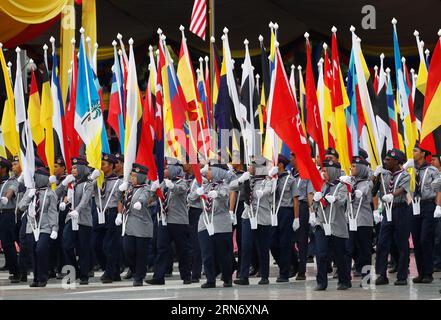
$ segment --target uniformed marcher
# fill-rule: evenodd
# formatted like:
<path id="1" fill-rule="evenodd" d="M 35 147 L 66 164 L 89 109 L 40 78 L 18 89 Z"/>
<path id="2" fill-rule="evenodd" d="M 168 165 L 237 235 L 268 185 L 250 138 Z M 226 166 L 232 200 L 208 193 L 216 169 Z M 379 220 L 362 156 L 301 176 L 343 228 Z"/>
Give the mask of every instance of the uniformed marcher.
<path id="1" fill-rule="evenodd" d="M 101 278 L 102 283 L 111 283 L 114 281 L 120 281 L 119 255 L 121 250 L 120 242 L 121 234 L 121 227 L 116 225 L 115 222 L 118 212 L 122 213 L 122 192 L 119 190 L 119 186 L 122 182 L 113 171 L 117 160 L 115 156 L 111 154 L 102 154 L 101 170 L 104 172 L 104 181 L 101 189 L 98 191 L 98 185 L 95 185 L 95 200 L 98 211 L 103 213 L 104 223 L 104 231 L 103 246 L 102 250 L 106 258 L 105 268 L 104 273 Z"/>
<path id="2" fill-rule="evenodd" d="M 387 276 L 387 265 L 389 252 L 392 239 L 395 239 L 398 250 L 397 279 L 394 284 L 397 285 L 407 285 L 408 270 L 409 264 L 409 245 L 408 241 L 410 232 L 410 221 L 411 209 L 406 195 L 410 192 L 410 175 L 399 166 L 405 162 L 405 154 L 401 151 L 396 149 L 392 149 L 387 152 L 384 161 L 384 169 L 379 165 L 373 175 L 382 180 L 380 190 L 385 210 L 382 211 L 383 217 L 381 225 L 380 237 L 377 245 L 376 264 L 375 269 L 378 276 L 375 282 L 376 285 L 384 285 L 389 283 Z"/>
<path id="3" fill-rule="evenodd" d="M 198 226 L 198 235 L 206 278 L 206 283 L 202 284 L 201 288 L 216 288 L 216 264 L 219 263 L 224 287 L 232 287 L 232 256 L 233 252 L 232 231 L 232 223 L 229 211 L 229 174 L 227 165 L 218 163 L 217 162 L 211 162 L 204 174 L 209 181 L 189 194 L 189 199 L 192 200 L 204 198 L 204 213 L 200 216 Z"/>
<path id="4" fill-rule="evenodd" d="M 410 219 L 411 223 L 411 231 L 413 242 L 415 259 L 417 267 L 418 276 L 413 279 L 413 283 L 431 283 L 433 280 L 433 256 L 435 224 L 434 213 L 436 206 L 435 202 L 436 193 L 430 184 L 438 177 L 439 173 L 437 169 L 426 161 L 426 157 L 430 155 L 430 152 L 424 149 L 417 143 L 414 148 L 413 153 L 413 159 L 408 160 L 403 167 L 405 170 L 411 167 L 415 167 L 415 189 L 413 195 L 413 214 Z"/>
<path id="5" fill-rule="evenodd" d="M 327 270 L 330 248 L 333 248 L 334 259 L 337 266 L 338 282 L 337 290 L 345 290 L 351 287 L 350 274 L 345 259 L 345 242 L 349 238 L 348 227 L 346 221 L 346 204 L 348 197 L 347 187 L 339 181 L 341 174 L 341 165 L 337 162 L 331 160 L 323 162 L 323 172 L 325 183 L 322 192 L 316 192 L 314 195 L 314 207 L 317 211 L 316 222 L 312 221 L 314 228 L 316 250 L 317 272 L 316 278 L 317 282 L 316 291 L 326 290 L 328 285 Z"/>
<path id="6" fill-rule="evenodd" d="M 258 284 L 264 285 L 269 284 L 269 253 L 272 228 L 271 224 L 272 198 L 272 178 L 268 176 L 267 160 L 259 155 L 253 161 L 248 173 L 244 173 L 240 178 L 231 182 L 233 185 L 245 183 L 247 197 L 247 201 L 242 216 L 242 257 L 240 275 L 239 279 L 234 280 L 234 283 L 240 285 L 249 285 L 249 273 L 254 240 L 257 239 L 259 254 L 259 262 L 261 279 Z M 271 172 L 275 175 L 277 172 L 277 168 Z M 250 173 L 253 174 L 250 180 Z"/>
<path id="7" fill-rule="evenodd" d="M 50 252 L 50 239 L 55 240 L 58 236 L 58 220 L 57 197 L 54 191 L 50 188 L 49 181 L 49 171 L 43 167 L 36 167 L 34 175 L 35 187 L 27 190 L 19 204 L 19 209 L 26 212 L 27 216 L 26 237 L 33 269 L 34 280 L 29 287 L 45 287 L 48 281 Z"/>
<path id="8" fill-rule="evenodd" d="M 373 214 L 371 205 L 372 199 L 372 192 L 373 184 L 370 178 L 370 171 L 369 164 L 365 158 L 360 156 L 356 156 L 352 157 L 351 176 L 341 176 L 340 181 L 349 184 L 351 188 L 351 202 L 348 201 L 347 210 L 347 216 L 357 221 L 352 231 L 350 224 L 349 237 L 346 247 L 347 261 L 348 270 L 351 270 L 353 258 L 355 262 L 355 267 L 354 276 L 360 276 L 364 278 L 370 271 L 368 267 L 372 265 L 372 245 L 373 223 Z"/>
<path id="9" fill-rule="evenodd" d="M 434 272 L 438 272 L 441 271 L 441 155 L 437 154 L 438 155 L 432 155 L 431 164 L 436 167 L 439 173 L 436 179 L 432 183 L 432 187 L 437 194 L 436 199 L 436 208 L 434 213 L 435 225 L 435 229 L 434 252 Z"/>
<path id="10" fill-rule="evenodd" d="M 65 264 L 74 266 L 80 279 L 80 285 L 88 285 L 90 266 L 90 253 L 92 224 L 91 201 L 91 197 L 93 193 L 93 182 L 88 178 L 89 172 L 88 163 L 86 159 L 82 157 L 76 157 L 72 159 L 72 174 L 67 176 L 62 183 L 63 187 L 67 188 L 69 183 L 73 183 L 73 194 L 69 201 L 71 204 L 70 212 L 67 214 L 65 227 L 63 233 L 63 246 L 65 254 Z M 80 258 L 77 264 L 76 255 Z"/>
<path id="11" fill-rule="evenodd" d="M 10 177 L 9 173 L 12 167 L 12 165 L 10 161 L 0 156 L 0 239 L 5 256 L 5 260 L 9 270 L 9 273 L 12 274 L 11 282 L 15 283 L 20 281 L 20 275 L 18 266 L 17 253 L 14 242 L 15 238 L 15 215 L 16 199 L 18 191 L 18 183 L 16 179 Z"/>
<path id="12" fill-rule="evenodd" d="M 147 182 L 147 176 L 148 172 L 147 168 L 139 164 L 133 163 L 132 170 L 130 177 L 130 186 L 125 195 L 123 204 L 124 208 L 123 213 L 118 213 L 114 222 L 118 227 L 124 224 L 123 228 L 124 232 L 123 243 L 124 251 L 133 275 L 133 286 L 142 286 L 147 270 L 147 263 L 149 244 L 153 236 L 153 223 L 151 218 L 150 207 L 155 195 L 151 190 L 151 186 Z"/>
<path id="13" fill-rule="evenodd" d="M 160 220 L 158 228 L 157 241 L 157 255 L 154 268 L 153 278 L 145 281 L 146 283 L 154 285 L 161 285 L 165 284 L 164 277 L 166 273 L 170 254 L 171 254 L 171 242 L 173 241 L 176 248 L 179 264 L 179 269 L 181 278 L 184 284 L 191 284 L 190 258 L 189 253 L 190 248 L 189 241 L 189 224 L 187 204 L 187 194 L 189 185 L 185 179 L 182 165 L 177 159 L 171 158 L 167 158 L 167 165 L 164 171 L 164 180 L 161 185 L 162 191 L 164 198 Z"/>
<path id="14" fill-rule="evenodd" d="M 295 218 L 294 202 L 296 190 L 295 178 L 286 171 L 286 167 L 290 161 L 284 156 L 280 154 L 278 156 L 278 175 L 275 202 L 275 212 L 277 216 L 277 226 L 274 227 L 272 242 L 272 251 L 277 253 L 277 261 L 279 268 L 279 276 L 275 282 L 289 282 L 289 277 L 290 269 L 292 262 L 294 239 L 294 232 L 300 227 L 298 213 Z"/>

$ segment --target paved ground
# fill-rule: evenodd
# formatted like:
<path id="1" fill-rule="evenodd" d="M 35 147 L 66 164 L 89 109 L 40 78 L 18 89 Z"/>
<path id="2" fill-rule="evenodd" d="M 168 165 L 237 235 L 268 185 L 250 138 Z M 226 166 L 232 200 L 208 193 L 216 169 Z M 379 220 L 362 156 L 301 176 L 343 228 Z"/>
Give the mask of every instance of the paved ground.
<path id="1" fill-rule="evenodd" d="M 307 281 L 295 281 L 291 279 L 289 283 L 276 284 L 277 269 L 276 265 L 271 265 L 270 285 L 266 286 L 257 285 L 259 278 L 250 278 L 250 286 L 235 286 L 231 288 L 201 289 L 200 284 L 182 285 L 176 263 L 172 278 L 166 278 L 166 286 L 150 286 L 146 284 L 142 287 L 132 287 L 132 281 L 126 280 L 109 284 L 103 284 L 98 280 L 103 272 L 95 272 L 95 276 L 86 287 L 77 284 L 75 289 L 62 289 L 60 280 L 50 280 L 46 288 L 30 288 L 28 284 L 9 284 L 7 272 L 0 272 L 0 299 L 22 299 L 72 300 L 79 299 L 84 300 L 111 299 L 158 300 L 171 299 L 194 300 L 240 300 L 244 299 L 251 300 L 262 300 L 273 299 L 277 300 L 292 299 L 299 300 L 330 299 L 381 300 L 385 299 L 392 300 L 441 299 L 439 292 L 441 288 L 440 273 L 435 273 L 434 283 L 426 285 L 420 284 L 416 285 L 411 283 L 407 286 L 394 286 L 395 275 L 390 275 L 390 285 L 367 288 L 359 288 L 361 279 L 356 277 L 353 281 L 353 288 L 346 291 L 336 291 L 337 281 L 330 276 L 328 290 L 324 292 L 317 292 L 313 291 L 316 284 L 315 279 L 315 263 L 308 263 Z M 412 278 L 415 274 L 415 264 L 412 256 L 410 269 Z M 223 282 L 219 281 L 217 285 L 221 286 Z M 146 277 L 151 278 L 151 272 Z M 4 262 L 0 258 L 2 266 Z"/>

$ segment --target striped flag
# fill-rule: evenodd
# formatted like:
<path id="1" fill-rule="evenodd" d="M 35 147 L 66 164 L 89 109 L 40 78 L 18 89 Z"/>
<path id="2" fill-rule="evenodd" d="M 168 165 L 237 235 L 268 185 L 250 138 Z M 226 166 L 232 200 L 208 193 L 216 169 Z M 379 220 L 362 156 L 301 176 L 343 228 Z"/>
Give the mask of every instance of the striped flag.
<path id="1" fill-rule="evenodd" d="M 206 1 L 204 0 L 195 0 L 192 12 L 190 26 L 190 31 L 205 41 L 205 37 L 207 21 L 206 16 Z"/>

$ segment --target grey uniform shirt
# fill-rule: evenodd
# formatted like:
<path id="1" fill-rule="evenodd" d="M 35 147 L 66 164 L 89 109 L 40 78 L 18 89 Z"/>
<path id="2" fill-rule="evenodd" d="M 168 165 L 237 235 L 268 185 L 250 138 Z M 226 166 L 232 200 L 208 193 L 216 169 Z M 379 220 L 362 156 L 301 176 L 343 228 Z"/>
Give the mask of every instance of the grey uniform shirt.
<path id="1" fill-rule="evenodd" d="M 215 234 L 216 233 L 227 233 L 232 232 L 232 224 L 231 219 L 229 213 L 229 195 L 230 189 L 227 183 L 223 181 L 223 183 L 215 185 L 211 183 L 204 185 L 205 194 L 213 190 L 217 191 L 218 196 L 212 200 L 211 208 L 213 209 L 208 211 L 209 218 L 212 219 Z M 199 219 L 198 226 L 198 233 L 207 229 L 203 220 L 203 214 L 201 214 Z"/>
<path id="2" fill-rule="evenodd" d="M 438 173 L 435 177 L 431 184 L 431 186 L 435 192 L 441 192 L 441 172 L 438 172 Z"/>
<path id="3" fill-rule="evenodd" d="M 336 199 L 332 206 L 332 214 L 331 211 L 331 205 L 326 200 L 326 205 L 324 213 L 321 206 L 319 202 L 314 202 L 314 208 L 317 209 L 317 226 L 321 226 L 325 223 L 324 214 L 325 214 L 329 223 L 330 221 L 331 227 L 331 235 L 341 238 L 349 238 L 349 234 L 348 227 L 346 219 L 346 208 L 345 208 L 348 197 L 348 193 L 347 188 L 344 184 L 338 182 L 338 184 L 331 186 L 328 193 L 323 192 L 324 196 L 329 195 L 334 195 Z M 326 183 L 322 190 L 326 190 L 327 184 Z M 331 218 L 329 222 L 330 213 L 331 214 Z"/>
<path id="4" fill-rule="evenodd" d="M 421 200 L 434 200 L 436 196 L 436 192 L 432 186 L 432 182 L 438 178 L 439 174 L 438 170 L 433 166 L 430 165 L 420 168 L 415 167 L 415 172 L 417 176 L 417 184 L 415 188 L 414 197 L 420 197 Z"/>
<path id="5" fill-rule="evenodd" d="M 40 207 L 41 205 L 39 221 L 41 221 L 40 228 L 40 233 L 45 233 L 49 234 L 53 231 L 58 231 L 59 226 L 58 222 L 59 216 L 58 218 L 57 203 L 58 199 L 54 191 L 49 188 L 44 188 L 46 189 L 37 190 L 36 197 L 38 192 Z M 34 197 L 31 198 L 28 196 L 29 190 L 27 190 L 24 195 L 18 206 L 21 211 L 27 211 L 29 206 L 33 200 Z M 27 235 L 32 233 L 32 229 L 31 222 L 35 228 L 36 224 L 36 219 L 29 216 L 29 213 L 27 219 L 26 231 Z"/>
<path id="6" fill-rule="evenodd" d="M 352 193 L 352 202 L 351 206 L 353 211 L 353 215 L 355 216 L 360 205 L 360 207 L 357 218 L 357 226 L 364 226 L 373 227 L 373 215 L 371 206 L 372 198 L 372 192 L 373 184 L 371 180 L 363 180 L 356 182 L 352 191 L 359 190 L 363 193 L 361 198 L 356 198 L 354 193 Z"/>
<path id="7" fill-rule="evenodd" d="M 78 184 L 74 186 L 74 195 L 72 201 L 72 210 L 76 210 L 79 215 L 78 224 L 80 225 L 92 227 L 93 226 L 92 221 L 91 203 L 91 199 L 93 192 L 93 183 L 90 181 L 86 181 Z M 67 223 L 71 218 L 68 214 L 65 221 Z"/>
<path id="8" fill-rule="evenodd" d="M 257 213 L 257 223 L 261 225 L 271 225 L 271 221 L 272 203 L 273 202 L 272 195 L 272 188 L 273 182 L 268 178 L 254 180 L 254 187 L 252 191 L 252 211 L 255 215 Z M 242 215 L 242 219 L 249 219 L 248 213 L 251 208 L 247 205 Z M 263 195 L 259 201 L 258 200 L 256 190 L 263 190 Z M 257 203 L 259 202 L 259 207 L 257 212 Z M 250 179 L 254 179 L 253 177 Z M 252 182 L 249 183 L 252 184 Z"/>
<path id="9" fill-rule="evenodd" d="M 400 188 L 404 188 L 406 192 L 397 197 L 394 197 L 393 204 L 407 203 L 407 199 L 406 194 L 410 192 L 410 177 L 409 173 L 403 170 L 401 170 L 394 173 L 393 175 L 390 171 L 384 171 L 382 174 L 384 181 L 384 185 L 386 189 L 386 194 L 391 193 Z M 383 186 L 380 186 L 380 193 L 383 197 L 384 193 L 385 195 Z M 390 184 L 391 180 L 393 184 Z M 392 190 L 390 187 L 392 185 Z"/>
<path id="10" fill-rule="evenodd" d="M 150 210 L 150 204 L 152 200 L 155 196 L 153 192 L 150 191 L 150 185 L 146 185 L 134 188 L 131 203 L 127 213 L 127 220 L 125 232 L 125 235 L 138 237 L 153 238 L 153 223 Z M 133 207 L 136 202 L 141 202 L 141 210 L 137 210 Z"/>
<path id="11" fill-rule="evenodd" d="M 295 196 L 299 198 L 297 199 L 300 201 L 307 201 L 309 192 L 310 193 L 314 193 L 315 191 L 310 180 L 306 179 L 302 179 L 299 175 L 296 178 L 296 189 Z"/>
<path id="12" fill-rule="evenodd" d="M 113 208 L 117 208 L 118 203 L 122 201 L 122 193 L 119 189 L 119 186 L 122 182 L 122 180 L 115 176 L 110 177 L 106 177 L 103 183 L 104 194 L 101 189 L 101 208 L 100 203 L 99 197 L 98 188 L 97 184 L 94 184 L 95 194 L 95 200 L 97 208 L 99 208 L 103 210 Z"/>
<path id="13" fill-rule="evenodd" d="M 187 194 L 189 186 L 187 180 L 181 179 L 176 180 L 172 181 L 174 184 L 174 189 L 168 190 L 168 194 L 165 200 L 167 203 L 167 211 L 166 215 L 167 223 L 174 224 L 189 224 L 187 202 Z M 163 182 L 162 186 L 163 194 L 165 194 L 165 183 Z"/>
<path id="14" fill-rule="evenodd" d="M 18 190 L 18 182 L 17 180 L 13 178 L 9 178 L 9 179 L 5 181 L 0 184 L 0 197 L 5 197 L 7 192 L 11 189 L 14 193 L 14 196 L 10 199 L 6 205 L 3 205 L 0 201 L 0 210 L 11 210 L 9 209 L 15 210 Z"/>
<path id="15" fill-rule="evenodd" d="M 277 183 L 276 201 L 275 203 L 277 207 L 275 208 L 286 207 L 293 207 L 293 200 L 295 196 L 297 191 L 296 192 L 297 187 L 295 178 L 288 173 L 284 173 L 278 178 Z"/>

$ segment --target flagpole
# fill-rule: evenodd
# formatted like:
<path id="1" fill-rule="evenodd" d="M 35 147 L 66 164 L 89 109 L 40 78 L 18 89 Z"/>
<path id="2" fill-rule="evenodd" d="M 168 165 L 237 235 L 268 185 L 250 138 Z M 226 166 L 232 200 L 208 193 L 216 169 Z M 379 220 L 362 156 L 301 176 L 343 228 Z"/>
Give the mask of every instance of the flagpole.
<path id="1" fill-rule="evenodd" d="M 211 38 L 216 36 L 215 35 L 215 29 L 214 12 L 215 0 L 209 0 L 209 12 L 208 10 L 209 18 L 209 31 L 210 39 L 209 43 L 210 57 L 210 71 L 211 89 L 213 89 L 214 77 L 214 61 L 213 57 L 214 57 L 213 47 L 211 44 Z"/>

